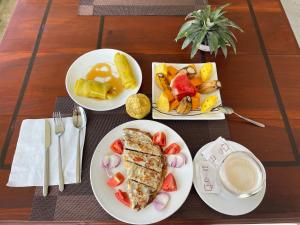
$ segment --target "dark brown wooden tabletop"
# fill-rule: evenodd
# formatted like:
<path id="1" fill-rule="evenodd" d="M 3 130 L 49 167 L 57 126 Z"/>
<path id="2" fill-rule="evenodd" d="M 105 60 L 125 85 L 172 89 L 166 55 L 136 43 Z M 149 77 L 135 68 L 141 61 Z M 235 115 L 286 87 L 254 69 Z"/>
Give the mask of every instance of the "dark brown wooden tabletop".
<path id="1" fill-rule="evenodd" d="M 228 117 L 231 139 L 248 147 L 262 160 L 267 172 L 267 192 L 261 205 L 251 213 L 238 217 L 218 216 L 195 221 L 189 221 L 169 218 L 161 224 L 202 223 L 231 223 L 300 222 L 300 67 L 300 50 L 279 0 L 233 0 L 227 14 L 246 31 L 238 35 L 237 56 L 230 52 L 226 60 L 221 54 L 215 59 L 208 55 L 197 55 L 194 60 L 189 59 L 190 49 L 182 51 L 180 44 L 173 41 L 185 17 L 179 16 L 118 16 L 86 17 L 77 15 L 78 0 L 19 0 L 0 47 L 0 219 L 5 223 L 10 221 L 17 223 L 28 221 L 31 213 L 31 207 L 34 188 L 10 188 L 6 187 L 21 122 L 25 118 L 39 118 L 51 116 L 57 96 L 67 96 L 64 82 L 67 69 L 76 58 L 85 52 L 99 48 L 114 48 L 127 52 L 137 59 L 143 71 L 143 81 L 141 92 L 151 94 L 151 61 L 178 62 L 200 62 L 201 57 L 207 61 L 216 61 L 219 76 L 224 88 L 221 93 L 225 105 L 232 106 L 236 111 L 265 123 L 268 127 L 261 129 L 230 116 Z M 225 0 L 209 0 L 212 5 L 219 5 L 228 2 Z M 109 223 L 118 224 L 117 219 Z M 99 220 L 94 223 L 104 223 Z"/>

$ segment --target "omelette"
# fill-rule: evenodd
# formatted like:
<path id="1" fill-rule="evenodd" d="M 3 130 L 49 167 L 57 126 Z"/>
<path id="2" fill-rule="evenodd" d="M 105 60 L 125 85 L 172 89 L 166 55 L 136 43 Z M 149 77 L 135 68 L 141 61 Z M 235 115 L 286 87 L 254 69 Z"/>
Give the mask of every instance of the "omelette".
<path id="1" fill-rule="evenodd" d="M 138 129 L 130 128 L 125 128 L 123 131 L 123 137 L 125 150 L 122 156 L 127 175 L 127 189 L 129 197 L 131 204 L 131 208 L 138 211 L 144 208 L 153 201 L 157 194 L 160 190 L 166 173 L 166 161 L 161 148 L 157 145 L 152 142 L 152 137 L 150 133 L 142 131 Z"/>

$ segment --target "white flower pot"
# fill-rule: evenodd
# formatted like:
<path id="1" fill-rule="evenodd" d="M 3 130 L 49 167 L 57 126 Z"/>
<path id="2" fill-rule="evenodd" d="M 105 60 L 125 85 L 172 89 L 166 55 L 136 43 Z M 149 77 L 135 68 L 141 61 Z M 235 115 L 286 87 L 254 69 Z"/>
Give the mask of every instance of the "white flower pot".
<path id="1" fill-rule="evenodd" d="M 206 52 L 210 52 L 210 50 L 209 46 L 201 44 L 199 48 L 200 50 Z"/>

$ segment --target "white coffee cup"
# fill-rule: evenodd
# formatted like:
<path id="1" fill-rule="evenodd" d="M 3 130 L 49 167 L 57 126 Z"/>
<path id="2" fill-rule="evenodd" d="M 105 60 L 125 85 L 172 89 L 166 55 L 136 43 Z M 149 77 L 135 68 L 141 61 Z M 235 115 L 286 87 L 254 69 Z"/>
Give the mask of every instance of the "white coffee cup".
<path id="1" fill-rule="evenodd" d="M 265 184 L 266 178 L 266 173 L 264 168 L 260 161 L 255 157 L 252 153 L 243 151 L 234 151 L 225 157 L 222 161 L 218 169 L 219 178 L 223 187 L 230 193 L 240 198 L 246 198 L 254 195 L 260 192 L 263 188 Z"/>

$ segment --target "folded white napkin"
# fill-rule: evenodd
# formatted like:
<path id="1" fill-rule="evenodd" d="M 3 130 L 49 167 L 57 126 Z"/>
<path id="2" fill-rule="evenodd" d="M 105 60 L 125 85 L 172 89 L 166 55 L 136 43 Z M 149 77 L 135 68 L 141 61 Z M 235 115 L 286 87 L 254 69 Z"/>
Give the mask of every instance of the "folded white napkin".
<path id="1" fill-rule="evenodd" d="M 201 193 L 212 193 L 216 194 L 220 192 L 220 186 L 218 178 L 218 170 L 221 163 L 227 155 L 234 151 L 233 147 L 223 137 L 219 137 L 207 148 L 201 152 L 202 158 L 200 161 L 196 162 L 196 176 L 200 179 L 201 185 Z"/>
<path id="2" fill-rule="evenodd" d="M 45 151 L 45 146 L 44 142 L 45 138 L 45 119 L 25 119 L 22 123 L 18 140 L 13 160 L 11 171 L 7 185 L 13 187 L 39 186 L 43 186 L 44 163 Z M 75 183 L 76 177 L 76 154 L 78 131 L 73 125 L 71 116 L 63 119 L 65 130 L 61 137 L 62 166 L 64 175 L 64 183 L 67 184 Z M 51 131 L 51 144 L 49 148 L 49 185 L 58 185 L 59 181 L 58 170 L 58 138 L 55 134 L 54 120 L 51 118 L 46 120 L 50 121 Z M 83 154 L 82 154 L 85 137 L 86 128 L 82 128 L 80 134 L 80 138 L 81 160 Z"/>

